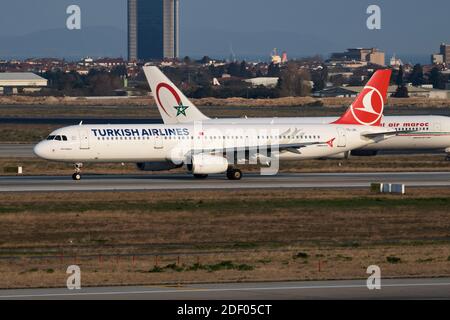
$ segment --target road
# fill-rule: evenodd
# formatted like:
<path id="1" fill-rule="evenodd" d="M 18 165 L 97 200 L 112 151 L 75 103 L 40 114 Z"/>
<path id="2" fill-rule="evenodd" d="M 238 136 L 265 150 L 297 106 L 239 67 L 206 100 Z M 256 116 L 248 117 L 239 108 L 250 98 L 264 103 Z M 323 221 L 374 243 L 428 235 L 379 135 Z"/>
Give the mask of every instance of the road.
<path id="1" fill-rule="evenodd" d="M 369 290 L 366 286 L 366 282 L 362 280 L 291 282 L 236 283 L 228 284 L 207 284 L 172 286 L 111 287 L 83 288 L 79 290 L 69 290 L 65 288 L 53 289 L 38 289 L 0 290 L 0 300 L 5 299 L 135 299 L 158 300 L 197 300 L 234 299 L 238 300 L 285 299 L 450 299 L 450 278 L 433 278 L 431 279 L 381 279 L 381 290 Z"/>
<path id="2" fill-rule="evenodd" d="M 229 189 L 261 189 L 268 188 L 272 189 L 281 188 L 346 188 L 369 187 L 372 182 L 395 183 L 403 183 L 408 187 L 424 186 L 429 187 L 437 187 L 450 186 L 450 172 L 409 172 L 403 173 L 382 172 L 378 173 L 286 173 L 273 176 L 262 176 L 258 174 L 248 174 L 240 181 L 228 181 L 224 175 L 213 175 L 204 180 L 196 180 L 189 174 L 117 175 L 85 175 L 81 181 L 72 181 L 71 177 L 61 176 L 0 176 L 0 192 L 47 191 L 129 191 L 162 190 Z"/>

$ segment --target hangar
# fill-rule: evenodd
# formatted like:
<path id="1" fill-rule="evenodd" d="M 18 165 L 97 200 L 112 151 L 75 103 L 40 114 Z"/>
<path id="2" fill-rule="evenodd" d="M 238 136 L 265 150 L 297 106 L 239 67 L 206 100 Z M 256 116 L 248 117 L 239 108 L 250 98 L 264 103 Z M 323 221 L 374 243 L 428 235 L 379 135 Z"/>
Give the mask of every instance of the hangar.
<path id="1" fill-rule="evenodd" d="M 0 94 L 8 95 L 15 94 L 40 91 L 40 90 L 48 85 L 48 80 L 37 75 L 33 73 L 25 73 L 14 72 L 10 73 L 0 73 Z"/>

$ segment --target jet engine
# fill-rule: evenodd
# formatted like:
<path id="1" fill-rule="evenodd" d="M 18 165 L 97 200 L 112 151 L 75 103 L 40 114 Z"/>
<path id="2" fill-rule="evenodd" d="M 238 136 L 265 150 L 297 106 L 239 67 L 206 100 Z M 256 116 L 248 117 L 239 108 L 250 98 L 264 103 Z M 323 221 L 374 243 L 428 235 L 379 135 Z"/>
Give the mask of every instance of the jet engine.
<path id="1" fill-rule="evenodd" d="M 192 173 L 196 175 L 205 175 L 218 173 L 222 173 L 227 171 L 229 165 L 227 159 L 222 156 L 209 155 L 204 154 L 192 155 Z"/>

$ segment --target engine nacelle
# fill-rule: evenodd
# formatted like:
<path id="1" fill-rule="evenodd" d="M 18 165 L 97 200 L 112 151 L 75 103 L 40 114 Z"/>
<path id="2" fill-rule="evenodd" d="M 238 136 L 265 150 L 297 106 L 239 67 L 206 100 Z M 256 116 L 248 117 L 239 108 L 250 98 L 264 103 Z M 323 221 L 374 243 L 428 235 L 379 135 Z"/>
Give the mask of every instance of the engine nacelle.
<path id="1" fill-rule="evenodd" d="M 378 152 L 377 150 L 353 150 L 352 152 L 351 150 L 351 155 L 354 156 L 376 156 Z"/>
<path id="2" fill-rule="evenodd" d="M 324 160 L 331 159 L 349 159 L 350 155 L 350 153 L 348 150 L 347 152 L 343 152 L 338 154 L 332 155 L 321 159 L 326 159 Z"/>
<path id="3" fill-rule="evenodd" d="M 182 167 L 183 164 L 181 164 L 177 165 L 170 161 L 162 161 L 160 162 L 148 162 L 138 163 L 136 164 L 138 169 L 142 171 L 163 171 L 170 170 Z"/>
<path id="4" fill-rule="evenodd" d="M 192 155 L 192 174 L 198 174 L 202 175 L 209 174 L 222 173 L 227 171 L 229 165 L 227 159 L 221 156 L 208 155 L 204 154 L 197 155 Z"/>

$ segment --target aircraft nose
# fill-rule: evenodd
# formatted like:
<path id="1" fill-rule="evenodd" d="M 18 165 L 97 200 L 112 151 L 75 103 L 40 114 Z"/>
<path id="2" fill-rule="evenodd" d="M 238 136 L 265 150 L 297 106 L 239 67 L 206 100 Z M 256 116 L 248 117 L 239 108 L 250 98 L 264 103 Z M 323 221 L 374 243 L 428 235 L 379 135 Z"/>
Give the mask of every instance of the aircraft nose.
<path id="1" fill-rule="evenodd" d="M 45 149 L 46 149 L 43 143 L 41 142 L 34 147 L 33 151 L 35 155 L 41 158 L 46 158 L 46 153 Z"/>

